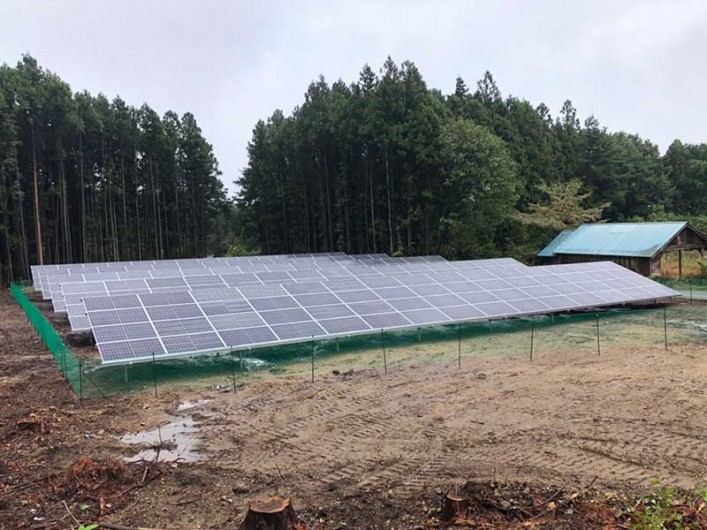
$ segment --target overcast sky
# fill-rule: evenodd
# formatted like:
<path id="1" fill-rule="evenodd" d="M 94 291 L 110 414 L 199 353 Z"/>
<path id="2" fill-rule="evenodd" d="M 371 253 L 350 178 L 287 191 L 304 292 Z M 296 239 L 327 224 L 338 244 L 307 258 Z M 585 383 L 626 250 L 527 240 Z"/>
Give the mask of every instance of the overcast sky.
<path id="1" fill-rule="evenodd" d="M 407 59 L 416 63 L 429 87 L 451 93 L 457 76 L 463 77 L 471 89 L 487 69 L 493 74 L 504 96 L 511 94 L 538 104 L 544 102 L 556 116 L 564 100 L 571 98 L 582 120 L 593 113 L 608 129 L 635 132 L 656 142 L 663 152 L 675 137 L 691 143 L 706 142 L 707 114 L 704 91 L 707 84 L 707 1 L 600 1 L 446 0 L 431 1 L 210 1 L 92 0 L 78 1 L 0 0 L 0 62 L 14 63 L 27 51 L 71 85 L 72 89 L 121 97 L 134 107 L 146 102 L 160 113 L 170 110 L 194 113 L 207 139 L 213 144 L 227 187 L 234 192 L 233 182 L 247 163 L 246 148 L 255 122 L 280 107 L 288 114 L 302 99 L 308 83 L 322 73 L 328 81 L 355 81 L 364 62 L 378 71 L 388 54 L 398 63 Z"/>

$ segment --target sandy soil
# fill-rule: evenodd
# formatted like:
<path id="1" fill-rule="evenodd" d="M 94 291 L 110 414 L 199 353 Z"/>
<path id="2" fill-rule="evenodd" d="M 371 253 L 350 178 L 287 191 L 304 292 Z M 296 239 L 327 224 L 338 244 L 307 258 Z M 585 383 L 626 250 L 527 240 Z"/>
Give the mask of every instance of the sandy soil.
<path id="1" fill-rule="evenodd" d="M 333 528 L 420 528 L 430 525 L 430 511 L 445 490 L 469 488 L 467 482 L 528 482 L 537 487 L 583 488 L 588 485 L 622 495 L 644 491 L 654 477 L 682 487 L 695 487 L 707 479 L 707 399 L 704 388 L 707 366 L 705 348 L 694 345 L 665 350 L 656 346 L 614 346 L 603 349 L 600 358 L 583 351 L 565 351 L 541 356 L 530 362 L 524 357 L 465 357 L 460 370 L 453 357 L 433 363 L 392 365 L 388 375 L 374 368 L 335 375 L 321 367 L 313 384 L 306 379 L 306 365 L 289 367 L 286 376 L 254 378 L 234 392 L 201 388 L 146 393 L 78 403 L 19 309 L 6 292 L 1 292 L 0 305 L 0 528 L 76 528 L 73 517 L 86 522 L 97 518 L 131 527 L 191 528 L 235 528 L 250 500 L 273 494 L 290 496 L 306 522 Z M 137 451 L 120 443 L 118 436 L 156 428 L 174 419 L 178 405 L 185 400 L 211 400 L 185 413 L 198 422 L 204 460 L 193 464 L 174 462 L 131 470 L 124 488 L 77 493 L 57 486 L 77 459 L 90 457 L 100 462 L 132 455 Z M 29 418 L 41 418 L 46 428 L 28 431 L 20 426 Z M 135 475 L 138 488 L 128 481 Z"/>

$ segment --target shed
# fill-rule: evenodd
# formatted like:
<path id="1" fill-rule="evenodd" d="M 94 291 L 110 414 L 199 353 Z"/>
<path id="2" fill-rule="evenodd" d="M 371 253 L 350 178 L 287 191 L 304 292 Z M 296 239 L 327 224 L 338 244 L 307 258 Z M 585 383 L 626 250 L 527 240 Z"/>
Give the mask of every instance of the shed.
<path id="1" fill-rule="evenodd" d="M 604 223 L 584 224 L 575 229 L 564 230 L 553 239 L 538 255 L 543 261 L 559 264 L 610 260 L 646 276 L 659 275 L 661 270 L 661 259 L 666 252 L 677 251 L 679 256 L 679 275 L 682 276 L 682 254 L 684 250 L 700 250 L 703 254 L 707 248 L 707 237 L 686 222 L 651 222 L 647 223 Z"/>

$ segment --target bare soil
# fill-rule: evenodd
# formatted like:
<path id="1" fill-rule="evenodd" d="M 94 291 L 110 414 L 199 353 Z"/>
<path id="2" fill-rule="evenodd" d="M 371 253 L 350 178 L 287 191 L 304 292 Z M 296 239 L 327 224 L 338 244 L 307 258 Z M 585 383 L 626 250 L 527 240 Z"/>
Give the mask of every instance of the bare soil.
<path id="1" fill-rule="evenodd" d="M 460 524 L 482 528 L 626 528 L 619 510 L 649 488 L 653 477 L 686 489 L 701 485 L 707 477 L 707 358 L 705 348 L 695 345 L 665 349 L 647 345 L 611 345 L 597 356 L 577 351 L 562 351 L 530 360 L 518 357 L 464 357 L 461 370 L 454 360 L 394 365 L 387 375 L 373 368 L 336 373 L 319 371 L 313 384 L 295 368 L 286 375 L 253 378 L 234 392 L 201 386 L 114 397 L 79 404 L 49 355 L 7 291 L 0 292 L 0 529 L 78 528 L 78 522 L 102 521 L 134 528 L 237 528 L 250 501 L 275 494 L 290 497 L 302 520 L 311 528 L 437 528 L 441 497 L 449 490 L 472 498 L 473 511 Z M 203 460 L 195 463 L 123 462 L 138 451 L 117 440 L 125 434 L 154 429 L 174 419 L 181 401 L 211 400 L 186 412 L 198 422 Z"/>

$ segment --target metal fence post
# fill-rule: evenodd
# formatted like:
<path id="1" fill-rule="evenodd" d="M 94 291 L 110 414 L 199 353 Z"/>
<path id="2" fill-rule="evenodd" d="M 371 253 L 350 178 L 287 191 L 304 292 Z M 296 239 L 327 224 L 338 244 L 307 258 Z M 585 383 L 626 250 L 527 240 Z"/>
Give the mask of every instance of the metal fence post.
<path id="1" fill-rule="evenodd" d="M 386 351 L 385 334 L 385 330 L 381 328 L 381 338 L 383 354 L 384 366 L 384 371 L 387 376 L 388 373 L 387 364 Z"/>
<path id="2" fill-rule="evenodd" d="M 157 396 L 157 379 L 155 361 L 155 353 L 153 350 L 152 355 L 152 368 L 153 378 L 154 392 L 156 398 Z"/>
<path id="3" fill-rule="evenodd" d="M 83 402 L 83 378 L 82 361 L 79 357 L 78 361 L 79 379 L 79 396 L 80 406 L 82 406 Z"/>
<path id="4" fill-rule="evenodd" d="M 667 323 L 667 310 L 666 306 L 663 306 L 664 320 L 664 343 L 665 349 L 667 352 L 668 348 L 668 344 Z"/>
<path id="5" fill-rule="evenodd" d="M 692 279 L 691 277 L 687 280 L 689 281 L 690 295 L 690 302 L 692 305 L 693 301 L 693 286 Z"/>
<path id="6" fill-rule="evenodd" d="M 234 392 L 234 394 L 237 393 L 236 381 L 235 370 L 235 355 L 233 350 L 232 348 L 230 352 L 231 358 L 231 362 L 232 380 Z"/>
<path id="7" fill-rule="evenodd" d="M 458 368 L 461 369 L 461 323 L 457 323 L 458 333 Z"/>
<path id="8" fill-rule="evenodd" d="M 597 348 L 597 353 L 599 357 L 601 355 L 600 342 L 600 330 L 599 313 L 597 313 L 596 316 L 596 328 Z"/>
<path id="9" fill-rule="evenodd" d="M 531 320 L 531 332 L 530 353 L 530 360 L 532 363 L 533 358 L 534 346 L 534 320 Z"/>
<path id="10" fill-rule="evenodd" d="M 315 377 L 315 367 L 314 360 L 315 352 L 314 337 L 312 334 L 311 343 L 311 379 L 312 383 L 314 383 Z"/>

